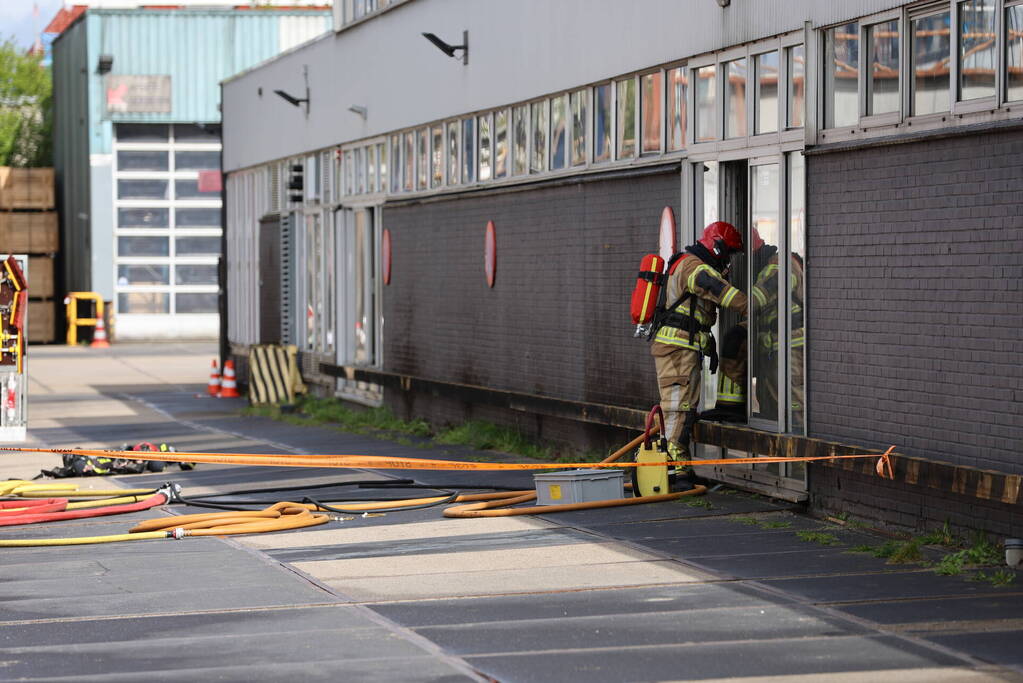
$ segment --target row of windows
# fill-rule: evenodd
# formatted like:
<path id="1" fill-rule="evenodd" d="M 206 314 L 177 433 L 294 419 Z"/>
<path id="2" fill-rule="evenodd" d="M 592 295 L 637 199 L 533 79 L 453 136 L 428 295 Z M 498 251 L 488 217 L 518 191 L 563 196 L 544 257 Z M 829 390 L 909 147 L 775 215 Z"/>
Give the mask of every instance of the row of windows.
<path id="1" fill-rule="evenodd" d="M 920 116 L 995 106 L 1002 102 L 1023 100 L 1023 3 L 1000 3 L 996 0 L 956 0 L 952 2 L 909 9 L 904 13 L 888 13 L 826 29 L 824 39 L 824 128 L 854 127 L 865 117 Z"/>
<path id="2" fill-rule="evenodd" d="M 167 150 L 133 150 L 119 150 L 117 154 L 117 171 L 122 172 L 162 172 L 219 170 L 221 165 L 220 150 L 178 150 L 172 154 Z M 173 159 L 173 168 L 170 166 Z"/>
<path id="3" fill-rule="evenodd" d="M 169 285 L 172 280 L 172 270 L 174 284 L 181 285 L 216 285 L 217 281 L 217 264 L 155 264 L 149 263 L 143 264 L 131 263 L 118 265 L 117 270 L 118 276 L 117 281 L 119 286 L 152 286 Z"/>
<path id="4" fill-rule="evenodd" d="M 215 143 L 219 145 L 221 138 L 221 124 L 153 124 L 117 123 L 115 127 L 115 134 L 119 143 Z"/>
<path id="5" fill-rule="evenodd" d="M 117 198 L 127 200 L 145 199 L 162 200 L 178 199 L 183 200 L 221 200 L 219 191 L 210 192 L 196 179 L 169 180 L 146 178 L 142 179 L 132 178 L 130 179 L 118 179 L 117 184 Z"/>
<path id="6" fill-rule="evenodd" d="M 118 207 L 117 212 L 117 227 L 128 229 L 168 229 L 172 227 L 177 228 L 221 228 L 221 207 L 179 207 L 174 208 L 150 207 Z M 173 220 L 171 215 L 173 211 Z"/>
<path id="7" fill-rule="evenodd" d="M 217 235 L 200 235 L 180 236 L 172 239 L 166 236 L 156 236 L 122 235 L 117 237 L 117 248 L 119 256 L 128 258 L 141 257 L 175 257 L 218 256 L 221 251 L 221 238 Z"/>

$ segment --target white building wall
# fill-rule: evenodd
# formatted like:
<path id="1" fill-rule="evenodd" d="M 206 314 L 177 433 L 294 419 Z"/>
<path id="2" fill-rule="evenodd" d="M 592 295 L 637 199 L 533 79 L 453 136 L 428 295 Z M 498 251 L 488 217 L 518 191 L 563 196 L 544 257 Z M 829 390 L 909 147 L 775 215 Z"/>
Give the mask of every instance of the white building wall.
<path id="1" fill-rule="evenodd" d="M 816 0 L 733 0 L 728 8 L 720 8 L 715 0 L 645 0 L 641 2 L 598 0 L 413 0 L 358 23 L 224 82 L 225 153 L 224 170 L 230 171 L 298 153 L 356 140 L 434 120 L 519 101 L 710 51 L 801 28 L 806 17 L 816 26 L 831 23 L 902 5 L 898 0 L 847 0 L 839 3 Z M 461 43 L 463 29 L 469 32 L 469 64 L 448 58 L 420 34 L 431 31 L 452 45 Z M 305 96 L 304 68 L 307 72 L 311 101 L 307 116 L 304 106 L 294 107 L 273 94 L 278 88 L 300 98 Z M 367 108 L 367 119 L 347 110 L 353 105 Z"/>

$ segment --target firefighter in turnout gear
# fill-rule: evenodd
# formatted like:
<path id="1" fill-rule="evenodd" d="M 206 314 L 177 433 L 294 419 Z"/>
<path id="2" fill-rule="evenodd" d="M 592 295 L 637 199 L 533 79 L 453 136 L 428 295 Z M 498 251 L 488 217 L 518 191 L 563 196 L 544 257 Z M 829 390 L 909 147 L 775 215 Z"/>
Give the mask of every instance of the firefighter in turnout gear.
<path id="1" fill-rule="evenodd" d="M 742 236 L 730 223 L 718 221 L 707 226 L 698 242 L 686 248 L 685 255 L 671 267 L 666 286 L 666 311 L 655 323 L 655 334 L 650 353 L 654 356 L 662 409 L 665 422 L 665 435 L 685 458 L 691 457 L 690 442 L 699 406 L 703 357 L 710 356 L 712 373 L 717 371 L 717 348 L 710 330 L 717 318 L 717 307 L 722 306 L 746 316 L 747 297 L 725 279 L 722 273 L 726 272 L 731 255 L 743 249 Z"/>

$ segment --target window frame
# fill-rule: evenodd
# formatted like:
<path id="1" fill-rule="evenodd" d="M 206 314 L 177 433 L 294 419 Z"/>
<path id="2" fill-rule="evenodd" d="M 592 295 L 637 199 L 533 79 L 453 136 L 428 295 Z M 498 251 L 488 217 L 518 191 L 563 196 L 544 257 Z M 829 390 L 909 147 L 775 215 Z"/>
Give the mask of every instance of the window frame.
<path id="1" fill-rule="evenodd" d="M 903 10 L 899 9 L 871 15 L 858 20 L 860 48 L 858 58 L 859 76 L 857 86 L 858 121 L 855 127 L 863 128 L 894 125 L 905 119 L 905 107 L 906 77 L 905 72 L 906 56 L 906 21 Z M 870 30 L 880 25 L 896 20 L 898 26 L 899 46 L 898 106 L 895 111 L 869 115 L 868 69 L 871 65 L 869 61 L 873 54 L 873 44 L 867 40 L 871 35 Z"/>

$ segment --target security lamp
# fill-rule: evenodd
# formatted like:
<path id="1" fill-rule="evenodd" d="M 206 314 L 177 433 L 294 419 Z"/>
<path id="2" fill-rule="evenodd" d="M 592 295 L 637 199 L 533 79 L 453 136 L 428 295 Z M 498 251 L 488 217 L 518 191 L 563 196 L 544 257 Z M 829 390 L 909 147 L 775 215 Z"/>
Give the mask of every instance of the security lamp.
<path id="1" fill-rule="evenodd" d="M 298 106 L 303 103 L 308 103 L 309 101 L 308 97 L 300 99 L 293 96 L 282 90 L 278 89 L 273 91 L 277 95 L 294 106 Z"/>
<path id="2" fill-rule="evenodd" d="M 434 45 L 448 56 L 457 59 L 454 52 L 461 49 L 462 53 L 461 57 L 463 64 L 468 64 L 468 52 L 469 48 L 468 37 L 468 32 L 466 29 L 463 33 L 463 44 L 459 45 L 450 45 L 435 34 L 427 32 L 421 34 Z"/>
<path id="3" fill-rule="evenodd" d="M 99 56 L 97 67 L 97 73 L 102 74 L 109 73 L 112 69 L 112 65 L 114 60 L 113 56 L 104 54 Z"/>
<path id="4" fill-rule="evenodd" d="M 353 105 L 348 108 L 348 111 L 352 112 L 360 116 L 363 120 L 367 120 L 368 110 L 365 106 Z"/>
<path id="5" fill-rule="evenodd" d="M 305 98 L 298 98 L 283 90 L 277 89 L 272 91 L 277 95 L 293 106 L 297 107 L 301 104 L 305 104 L 305 113 L 308 118 L 310 106 L 310 94 L 308 74 L 308 67 L 304 64 L 303 72 L 305 83 Z"/>

